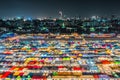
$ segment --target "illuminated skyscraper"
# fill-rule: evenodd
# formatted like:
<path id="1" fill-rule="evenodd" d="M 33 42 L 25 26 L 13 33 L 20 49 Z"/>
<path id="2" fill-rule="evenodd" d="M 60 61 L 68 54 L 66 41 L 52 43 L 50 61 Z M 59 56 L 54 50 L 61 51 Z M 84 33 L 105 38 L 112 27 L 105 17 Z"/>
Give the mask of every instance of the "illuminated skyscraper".
<path id="1" fill-rule="evenodd" d="M 62 11 L 59 11 L 59 15 L 60 15 L 59 19 L 63 19 L 63 15 Z"/>

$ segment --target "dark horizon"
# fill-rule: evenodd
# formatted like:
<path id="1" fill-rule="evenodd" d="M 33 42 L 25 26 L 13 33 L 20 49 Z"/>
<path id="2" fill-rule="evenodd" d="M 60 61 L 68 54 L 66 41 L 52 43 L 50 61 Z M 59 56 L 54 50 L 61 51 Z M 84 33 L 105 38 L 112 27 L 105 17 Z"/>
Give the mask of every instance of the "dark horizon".
<path id="1" fill-rule="evenodd" d="M 1 13 L 0 17 L 4 18 L 5 16 L 6 18 L 13 17 L 21 16 L 30 17 L 59 17 L 59 11 L 62 11 L 65 16 L 66 14 L 66 17 L 72 17 L 76 16 L 89 17 L 94 15 L 97 16 L 107 16 L 107 17 L 112 15 L 113 14 L 118 15 L 116 16 L 120 16 L 120 7 L 119 5 L 120 1 L 118 0 L 113 0 L 115 1 L 111 0 L 1 0 L 0 3 L 0 15 Z"/>

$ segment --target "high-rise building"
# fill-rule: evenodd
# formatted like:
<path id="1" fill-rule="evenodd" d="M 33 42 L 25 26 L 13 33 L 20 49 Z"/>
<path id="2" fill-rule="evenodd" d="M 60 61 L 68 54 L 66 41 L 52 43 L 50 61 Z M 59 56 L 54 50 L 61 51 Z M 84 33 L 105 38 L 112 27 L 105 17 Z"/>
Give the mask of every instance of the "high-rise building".
<path id="1" fill-rule="evenodd" d="M 60 15 L 59 19 L 63 19 L 63 15 L 62 11 L 59 11 L 59 15 Z"/>

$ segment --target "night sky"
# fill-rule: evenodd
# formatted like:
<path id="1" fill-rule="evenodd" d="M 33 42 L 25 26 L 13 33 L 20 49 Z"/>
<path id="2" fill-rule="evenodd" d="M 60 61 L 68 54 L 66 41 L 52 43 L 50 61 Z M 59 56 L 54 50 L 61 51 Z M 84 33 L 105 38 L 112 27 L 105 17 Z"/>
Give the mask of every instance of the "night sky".
<path id="1" fill-rule="evenodd" d="M 66 17 L 80 16 L 85 17 L 85 16 L 88 17 L 95 15 L 102 16 L 109 16 L 113 14 L 115 14 L 119 16 L 120 16 L 120 0 L 0 0 L 0 17 L 13 17 L 17 16 L 34 17 L 56 17 L 60 16 L 58 14 L 59 11 L 62 11 L 65 16 L 66 14 Z"/>

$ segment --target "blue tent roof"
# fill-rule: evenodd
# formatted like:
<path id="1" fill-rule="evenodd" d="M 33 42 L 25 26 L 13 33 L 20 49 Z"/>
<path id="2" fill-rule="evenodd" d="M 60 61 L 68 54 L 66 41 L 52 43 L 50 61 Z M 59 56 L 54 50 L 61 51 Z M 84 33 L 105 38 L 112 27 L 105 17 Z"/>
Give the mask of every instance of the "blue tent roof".
<path id="1" fill-rule="evenodd" d="M 15 34 L 11 32 L 10 33 L 6 33 L 0 36 L 3 38 L 12 37 L 16 36 L 15 35 Z"/>
<path id="2" fill-rule="evenodd" d="M 3 38 L 9 37 L 5 34 L 1 35 L 2 39 Z"/>

